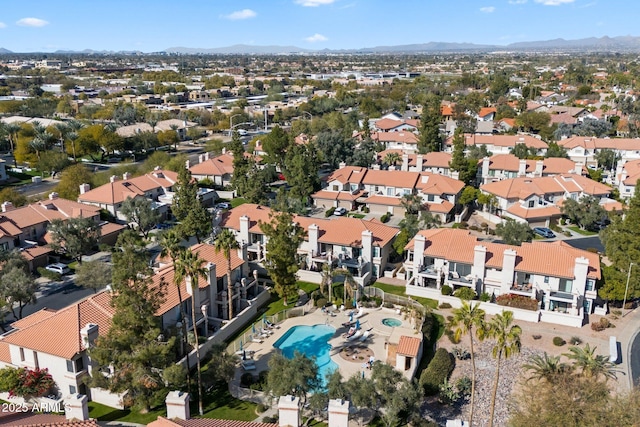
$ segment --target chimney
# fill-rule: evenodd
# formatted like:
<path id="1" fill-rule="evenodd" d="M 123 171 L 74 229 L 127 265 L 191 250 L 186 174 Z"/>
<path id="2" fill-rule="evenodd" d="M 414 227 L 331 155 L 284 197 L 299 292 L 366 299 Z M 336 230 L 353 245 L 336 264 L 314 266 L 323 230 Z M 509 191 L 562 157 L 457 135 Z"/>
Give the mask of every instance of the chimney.
<path id="1" fill-rule="evenodd" d="M 380 165 L 378 164 L 373 164 L 371 167 L 372 170 L 380 170 Z"/>
<path id="2" fill-rule="evenodd" d="M 318 251 L 318 245 L 319 227 L 315 224 L 311 224 L 308 228 L 308 234 L 309 248 L 310 246 L 312 252 L 312 256 L 316 255 Z"/>
<path id="3" fill-rule="evenodd" d="M 373 253 L 373 235 L 372 231 L 368 230 L 364 230 L 361 234 L 362 251 L 361 254 L 364 262 L 368 262 L 372 261 Z"/>
<path id="4" fill-rule="evenodd" d="M 80 331 L 80 336 L 83 344 L 86 349 L 92 347 L 99 334 L 99 327 L 97 324 L 87 323 Z"/>
<path id="5" fill-rule="evenodd" d="M 186 169 L 190 169 L 190 160 L 187 159 L 185 162 L 185 165 Z"/>
<path id="6" fill-rule="evenodd" d="M 490 158 L 488 157 L 484 157 L 482 160 L 482 174 L 483 182 L 486 177 L 489 177 L 490 169 Z"/>
<path id="7" fill-rule="evenodd" d="M 204 155 L 204 160 L 207 161 L 210 159 L 210 154 L 209 152 L 205 152 Z"/>
<path id="8" fill-rule="evenodd" d="M 578 162 L 579 163 L 575 163 L 575 167 L 573 173 L 577 174 L 578 175 L 582 175 L 583 173 L 583 164 Z"/>
<path id="9" fill-rule="evenodd" d="M 515 267 L 516 258 L 517 254 L 515 250 L 511 249 L 506 249 L 503 253 L 502 280 L 502 288 L 501 293 L 505 293 L 505 294 L 509 292 L 514 281 Z"/>
<path id="10" fill-rule="evenodd" d="M 157 172 L 161 170 L 161 167 L 159 166 L 155 166 L 154 168 L 154 172 Z"/>
<path id="11" fill-rule="evenodd" d="M 2 208 L 2 212 L 7 212 L 15 209 L 12 202 L 8 201 L 4 201 L 1 206 Z"/>
<path id="12" fill-rule="evenodd" d="M 69 395 L 65 397 L 64 402 L 65 418 L 68 420 L 85 421 L 89 420 L 89 414 L 87 402 L 88 400 L 87 395 L 75 394 L 73 395 Z"/>
<path id="13" fill-rule="evenodd" d="M 417 270 L 420 265 L 422 264 L 424 256 L 424 251 L 426 247 L 426 240 L 423 234 L 416 234 L 414 241 L 414 249 L 413 247 L 414 254 L 414 258 L 413 262 L 414 266 Z"/>
<path id="14" fill-rule="evenodd" d="M 584 295 L 588 272 L 589 266 L 589 260 L 585 257 L 579 257 L 575 259 L 574 272 L 574 278 L 575 276 L 574 284 L 574 291 L 576 291 L 582 295 Z"/>
<path id="15" fill-rule="evenodd" d="M 542 176 L 543 171 L 544 163 L 542 160 L 538 160 L 537 162 L 536 160 L 535 175 L 535 176 L 540 177 Z"/>
<path id="16" fill-rule="evenodd" d="M 201 153 L 198 157 L 198 163 L 203 163 L 204 159 L 204 155 L 202 154 Z"/>
<path id="17" fill-rule="evenodd" d="M 129 180 L 131 178 L 131 174 L 130 172 L 126 172 L 124 173 L 123 174 L 123 180 Z"/>
<path id="18" fill-rule="evenodd" d="M 192 283 L 191 278 L 188 274 L 184 279 L 187 294 L 193 297 L 194 301 L 195 307 L 199 307 L 201 304 L 200 299 L 200 295 L 198 283 L 194 284 L 192 287 Z M 194 287 L 195 289 L 195 296 L 194 293 Z"/>
<path id="19" fill-rule="evenodd" d="M 279 397 L 278 407 L 279 421 L 279 427 L 283 427 L 290 426 L 297 427 L 301 425 L 301 422 L 299 406 L 300 401 L 299 397 L 296 397 L 289 395 Z"/>
<path id="20" fill-rule="evenodd" d="M 480 245 L 474 246 L 474 262 L 472 268 L 472 275 L 478 279 L 484 280 L 485 272 L 486 259 L 487 247 Z"/>
<path id="21" fill-rule="evenodd" d="M 226 147 L 223 147 L 222 150 L 222 154 L 226 154 Z"/>
<path id="22" fill-rule="evenodd" d="M 91 188 L 90 184 L 84 183 L 79 186 L 81 196 L 83 194 L 84 194 L 90 190 Z"/>
<path id="23" fill-rule="evenodd" d="M 113 183 L 117 181 L 118 177 L 114 175 L 113 175 L 111 176 L 110 177 L 110 182 Z"/>
<path id="24" fill-rule="evenodd" d="M 48 197 L 50 199 L 48 200 L 53 200 L 58 198 L 58 196 L 59 196 L 57 192 L 54 192 L 50 193 Z"/>
<path id="25" fill-rule="evenodd" d="M 186 420 L 190 419 L 190 415 L 189 402 L 190 398 L 189 394 L 181 391 L 172 391 L 167 394 L 165 399 L 167 414 L 166 418 L 170 420 L 180 419 L 181 420 Z"/>
<path id="26" fill-rule="evenodd" d="M 423 159 L 424 159 L 422 154 L 418 154 L 416 157 L 416 169 L 418 172 L 422 172 L 423 170 Z"/>
<path id="27" fill-rule="evenodd" d="M 345 168 L 346 167 L 346 163 L 344 162 L 340 162 L 339 165 L 339 169 Z"/>
<path id="28" fill-rule="evenodd" d="M 404 153 L 402 156 L 402 163 L 401 170 L 404 171 L 408 171 L 409 169 L 409 158 L 408 154 Z"/>
<path id="29" fill-rule="evenodd" d="M 340 399 L 330 399 L 328 405 L 328 426 L 333 427 L 348 427 L 349 423 L 349 412 L 350 402 Z"/>
<path id="30" fill-rule="evenodd" d="M 250 219 L 248 216 L 244 215 L 239 218 L 240 224 L 240 238 L 243 244 L 247 244 L 250 242 L 249 233 Z"/>
<path id="31" fill-rule="evenodd" d="M 456 179 L 454 180 L 459 180 L 459 171 L 451 171 L 451 178 Z"/>
<path id="32" fill-rule="evenodd" d="M 520 159 L 519 162 L 518 173 L 518 177 L 524 177 L 526 174 L 526 169 L 527 163 L 525 159 Z"/>

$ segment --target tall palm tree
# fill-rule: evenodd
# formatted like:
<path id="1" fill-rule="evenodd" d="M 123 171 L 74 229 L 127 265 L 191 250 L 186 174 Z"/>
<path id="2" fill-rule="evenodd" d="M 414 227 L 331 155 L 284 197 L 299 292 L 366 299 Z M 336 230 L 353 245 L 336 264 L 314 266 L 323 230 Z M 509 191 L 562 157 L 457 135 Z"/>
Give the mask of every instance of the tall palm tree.
<path id="1" fill-rule="evenodd" d="M 537 355 L 530 356 L 528 363 L 523 365 L 526 370 L 532 372 L 528 379 L 543 380 L 545 380 L 550 383 L 553 383 L 564 374 L 571 370 L 571 366 L 560 361 L 560 356 L 550 356 L 545 352 L 543 356 Z"/>
<path id="2" fill-rule="evenodd" d="M 171 258 L 173 266 L 175 267 L 177 261 L 185 250 L 185 249 L 181 244 L 182 238 L 176 229 L 169 229 L 162 233 L 160 238 L 161 254 L 162 257 L 168 256 Z M 186 317 L 183 304 L 181 280 L 176 280 L 179 275 L 174 275 L 174 283 L 176 286 L 178 295 L 180 319 L 182 324 L 182 333 L 183 335 L 181 344 L 183 352 L 185 349 L 185 344 L 188 335 Z M 187 357 L 187 375 L 190 376 L 189 367 L 189 362 Z M 188 379 L 188 384 L 190 388 L 189 377 Z"/>
<path id="3" fill-rule="evenodd" d="M 385 155 L 383 162 L 390 166 L 394 166 L 399 162 L 401 158 L 399 154 L 395 152 L 390 152 Z"/>
<path id="4" fill-rule="evenodd" d="M 500 368 L 500 364 L 502 356 L 508 358 L 515 353 L 520 353 L 521 343 L 520 337 L 523 330 L 517 325 L 512 325 L 513 319 L 513 312 L 509 311 L 505 311 L 495 316 L 489 324 L 488 331 L 488 335 L 497 341 L 492 349 L 493 358 L 496 358 L 496 372 L 491 402 L 491 406 L 489 426 L 493 426 L 495 403 L 499 380 Z"/>
<path id="5" fill-rule="evenodd" d="M 215 250 L 218 252 L 222 252 L 227 262 L 227 284 L 228 304 L 229 308 L 228 317 L 230 321 L 233 317 L 233 288 L 232 277 L 231 254 L 231 250 L 238 249 L 239 245 L 233 233 L 228 229 L 223 229 L 221 233 L 218 234 L 214 243 Z"/>
<path id="6" fill-rule="evenodd" d="M 196 351 L 198 387 L 199 410 L 199 414 L 203 416 L 202 376 L 201 378 L 201 363 L 197 329 L 196 324 L 196 315 L 195 296 L 199 289 L 198 283 L 200 277 L 206 277 L 206 272 L 203 264 L 206 262 L 195 253 L 185 249 L 180 255 L 175 266 L 175 271 L 176 281 L 181 282 L 189 278 L 192 293 L 191 304 L 192 325 L 193 329 L 194 341 L 193 345 Z"/>
<path id="7" fill-rule="evenodd" d="M 18 132 L 23 128 L 17 123 L 5 123 L 5 129 L 9 137 L 9 143 L 10 141 L 12 155 L 13 155 L 17 141 Z M 14 166 L 17 166 L 17 163 L 14 155 Z"/>
<path id="8" fill-rule="evenodd" d="M 597 378 L 601 375 L 605 377 L 605 379 L 615 379 L 618 371 L 615 368 L 615 364 L 609 361 L 607 356 L 595 354 L 597 347 L 591 348 L 588 343 L 583 347 L 573 346 L 569 348 L 569 353 L 562 354 L 573 361 L 573 365 L 581 369 L 581 373 L 586 376 L 592 378 Z"/>
<path id="9" fill-rule="evenodd" d="M 471 392 L 469 425 L 473 426 L 473 419 L 475 394 L 476 372 L 475 357 L 473 343 L 473 328 L 476 327 L 476 334 L 479 339 L 483 341 L 485 333 L 484 325 L 485 315 L 484 310 L 480 309 L 478 304 L 473 305 L 464 300 L 461 307 L 453 311 L 454 317 L 452 323 L 456 340 L 460 339 L 462 335 L 468 334 L 470 338 L 470 353 L 472 365 L 472 383 Z"/>

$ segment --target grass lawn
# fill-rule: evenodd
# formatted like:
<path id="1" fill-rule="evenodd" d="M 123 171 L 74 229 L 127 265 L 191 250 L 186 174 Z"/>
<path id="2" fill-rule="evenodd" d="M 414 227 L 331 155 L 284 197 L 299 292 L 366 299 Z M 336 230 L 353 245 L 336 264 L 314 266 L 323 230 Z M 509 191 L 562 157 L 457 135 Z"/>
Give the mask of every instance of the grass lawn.
<path id="1" fill-rule="evenodd" d="M 288 305 L 285 306 L 283 300 L 276 295 L 277 294 L 272 294 L 272 298 L 269 304 L 265 313 L 267 316 L 275 314 L 289 308 L 295 307 L 298 297 L 296 296 L 288 301 Z M 299 288 L 305 291 L 308 295 L 315 290 L 319 288 L 320 285 L 306 282 L 297 282 Z"/>
<path id="2" fill-rule="evenodd" d="M 147 424 L 156 420 L 158 416 L 166 416 L 166 411 L 164 406 L 150 410 L 148 413 L 142 414 L 140 412 L 127 409 L 123 410 L 113 408 L 94 402 L 88 402 L 89 416 L 100 421 L 114 421 L 129 422 L 143 424 Z"/>
<path id="3" fill-rule="evenodd" d="M 240 205 L 247 203 L 247 200 L 243 198 L 239 197 L 240 198 L 235 198 L 230 201 L 232 208 L 234 208 Z"/>
<path id="4" fill-rule="evenodd" d="M 257 404 L 233 398 L 226 388 L 218 390 L 215 390 L 207 394 L 203 403 L 204 414 L 202 418 L 210 418 L 234 420 L 245 421 L 252 421 L 258 417 L 255 412 Z M 198 403 L 197 400 L 191 402 L 191 413 L 193 418 L 197 417 L 198 411 L 197 407 Z"/>
<path id="5" fill-rule="evenodd" d="M 581 229 L 577 226 L 570 226 L 566 228 L 570 229 L 573 232 L 583 235 L 588 236 L 598 235 L 599 233 L 594 231 L 584 230 Z"/>
<path id="6" fill-rule="evenodd" d="M 405 287 L 387 284 L 376 282 L 373 286 L 382 290 L 386 293 L 389 293 L 395 295 L 407 297 L 405 291 Z M 421 297 L 411 296 L 411 300 L 412 299 L 427 307 L 434 309 L 436 309 L 439 303 L 435 300 Z"/>

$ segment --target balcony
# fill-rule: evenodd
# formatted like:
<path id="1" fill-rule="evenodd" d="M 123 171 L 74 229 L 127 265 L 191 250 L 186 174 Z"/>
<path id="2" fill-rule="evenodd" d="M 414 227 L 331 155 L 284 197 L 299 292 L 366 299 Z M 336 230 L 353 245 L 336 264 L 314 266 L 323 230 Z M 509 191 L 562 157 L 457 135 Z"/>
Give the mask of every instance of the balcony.
<path id="1" fill-rule="evenodd" d="M 557 291 L 551 291 L 550 294 L 550 299 L 561 301 L 573 302 L 575 296 L 570 293 Z"/>
<path id="2" fill-rule="evenodd" d="M 521 283 L 523 284 L 514 283 L 510 289 L 510 293 L 526 296 L 530 297 L 535 298 L 535 294 L 533 288 L 533 284 L 529 283 Z"/>
<path id="3" fill-rule="evenodd" d="M 473 284 L 474 279 L 472 275 L 470 274 L 461 278 L 458 273 L 454 271 L 448 273 L 447 282 L 450 286 L 459 286 L 474 287 L 474 282 Z"/>

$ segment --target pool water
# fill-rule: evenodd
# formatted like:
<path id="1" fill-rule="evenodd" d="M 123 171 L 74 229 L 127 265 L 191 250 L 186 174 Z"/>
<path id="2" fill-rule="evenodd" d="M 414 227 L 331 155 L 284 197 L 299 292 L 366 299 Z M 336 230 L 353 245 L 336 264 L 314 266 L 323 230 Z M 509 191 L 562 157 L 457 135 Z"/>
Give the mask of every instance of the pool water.
<path id="1" fill-rule="evenodd" d="M 339 368 L 337 364 L 331 360 L 330 355 L 331 346 L 328 342 L 331 337 L 335 334 L 336 329 L 328 325 L 321 324 L 312 326 L 302 325 L 292 327 L 281 337 L 274 343 L 274 347 L 280 349 L 285 357 L 292 359 L 296 350 L 310 358 L 315 358 L 323 384 L 326 384 L 327 376 L 336 369 Z"/>
<path id="2" fill-rule="evenodd" d="M 402 325 L 402 321 L 398 319 L 392 318 L 385 318 L 382 320 L 382 324 L 389 327 L 399 327 Z"/>

